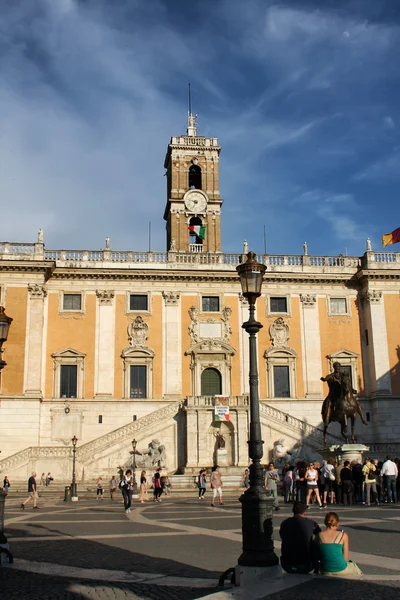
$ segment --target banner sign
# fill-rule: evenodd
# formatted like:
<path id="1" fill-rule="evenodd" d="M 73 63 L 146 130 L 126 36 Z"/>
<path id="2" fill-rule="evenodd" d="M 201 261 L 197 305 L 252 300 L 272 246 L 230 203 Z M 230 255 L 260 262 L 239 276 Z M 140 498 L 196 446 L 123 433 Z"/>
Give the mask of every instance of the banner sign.
<path id="1" fill-rule="evenodd" d="M 214 421 L 230 421 L 229 408 L 229 396 L 216 395 L 215 398 Z"/>

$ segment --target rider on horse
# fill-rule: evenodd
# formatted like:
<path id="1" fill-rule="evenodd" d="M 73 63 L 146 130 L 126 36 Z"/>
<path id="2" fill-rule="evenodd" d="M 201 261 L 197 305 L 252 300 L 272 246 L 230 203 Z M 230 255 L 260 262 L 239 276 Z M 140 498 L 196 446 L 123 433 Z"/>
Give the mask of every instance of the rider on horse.
<path id="1" fill-rule="evenodd" d="M 349 376 L 345 373 L 341 372 L 341 365 L 338 361 L 333 364 L 334 372 L 325 377 L 321 377 L 321 381 L 328 383 L 329 389 L 329 393 L 323 403 L 321 412 L 324 422 L 329 422 L 335 413 L 336 403 L 347 391 L 357 395 L 357 391 L 352 388 Z M 362 409 L 356 397 L 353 397 L 354 401 L 357 407 L 357 411 L 365 425 L 367 424 L 364 417 Z"/>

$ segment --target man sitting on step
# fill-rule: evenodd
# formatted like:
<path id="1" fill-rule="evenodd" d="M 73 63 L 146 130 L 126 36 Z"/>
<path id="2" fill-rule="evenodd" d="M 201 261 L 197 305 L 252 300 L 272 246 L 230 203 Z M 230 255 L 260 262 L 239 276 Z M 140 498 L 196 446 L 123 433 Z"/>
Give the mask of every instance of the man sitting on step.
<path id="1" fill-rule="evenodd" d="M 295 501 L 293 507 L 293 512 L 294 516 L 283 521 L 280 528 L 280 536 L 282 541 L 281 552 L 281 563 L 282 567 L 287 573 L 300 574 L 306 574 L 312 571 L 318 572 L 318 549 L 316 537 L 321 530 L 319 526 L 315 521 L 306 518 L 307 506 L 305 503 Z"/>

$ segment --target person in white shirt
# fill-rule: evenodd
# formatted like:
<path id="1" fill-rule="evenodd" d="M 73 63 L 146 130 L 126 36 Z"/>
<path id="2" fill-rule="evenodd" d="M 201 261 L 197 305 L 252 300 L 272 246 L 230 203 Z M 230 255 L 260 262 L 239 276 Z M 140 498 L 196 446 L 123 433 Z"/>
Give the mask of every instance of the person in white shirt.
<path id="1" fill-rule="evenodd" d="M 398 469 L 396 463 L 391 460 L 389 456 L 386 456 L 385 462 L 383 463 L 380 475 L 384 477 L 384 486 L 386 490 L 389 503 L 397 503 L 397 498 L 396 481 L 398 474 Z"/>

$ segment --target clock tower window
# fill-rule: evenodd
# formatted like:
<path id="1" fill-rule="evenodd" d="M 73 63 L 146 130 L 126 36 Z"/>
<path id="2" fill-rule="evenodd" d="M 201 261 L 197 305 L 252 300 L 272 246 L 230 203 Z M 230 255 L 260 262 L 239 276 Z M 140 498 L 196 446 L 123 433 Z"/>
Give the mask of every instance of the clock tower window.
<path id="1" fill-rule="evenodd" d="M 188 185 L 189 189 L 202 189 L 202 171 L 200 166 L 196 164 L 192 164 L 189 169 L 189 176 Z"/>
<path id="2" fill-rule="evenodd" d="M 195 232 L 189 230 L 189 243 L 190 251 L 198 252 L 202 251 L 203 240 L 195 234 Z M 197 217 L 192 217 L 189 222 L 189 226 L 202 226 L 202 222 L 201 218 Z"/>

